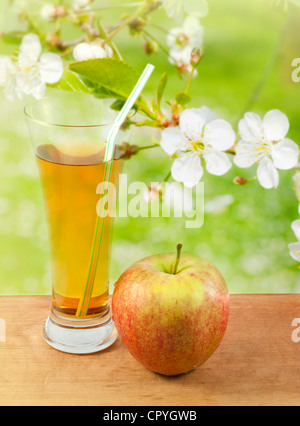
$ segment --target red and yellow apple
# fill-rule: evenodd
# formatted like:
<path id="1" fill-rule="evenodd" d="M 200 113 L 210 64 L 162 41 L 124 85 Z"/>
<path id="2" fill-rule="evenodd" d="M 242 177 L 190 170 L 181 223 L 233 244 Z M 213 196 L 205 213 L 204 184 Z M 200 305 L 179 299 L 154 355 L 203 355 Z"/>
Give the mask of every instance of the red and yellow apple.
<path id="1" fill-rule="evenodd" d="M 229 314 L 229 293 L 224 279 L 219 271 L 205 259 L 191 254 L 182 254 L 180 259 L 181 244 L 179 245 L 177 256 L 173 253 L 153 256 L 140 260 L 123 273 L 115 285 L 112 301 L 113 318 L 121 339 L 132 355 L 149 370 L 165 375 L 176 375 L 189 372 L 207 361 L 219 346 L 224 336 L 227 327 Z"/>

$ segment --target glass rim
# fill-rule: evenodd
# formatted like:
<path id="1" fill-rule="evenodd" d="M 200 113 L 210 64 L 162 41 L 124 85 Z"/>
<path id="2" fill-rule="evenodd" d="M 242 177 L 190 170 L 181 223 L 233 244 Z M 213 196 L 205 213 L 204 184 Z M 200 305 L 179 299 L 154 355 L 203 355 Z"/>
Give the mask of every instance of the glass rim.
<path id="1" fill-rule="evenodd" d="M 33 101 L 24 106 L 24 113 L 27 119 L 34 123 L 39 125 L 52 127 L 81 129 L 88 128 L 101 128 L 111 126 L 116 122 L 114 121 L 109 122 L 102 124 L 88 124 L 84 125 L 62 124 L 49 122 L 45 120 L 39 119 L 34 117 L 29 111 L 30 108 L 43 102 L 64 97 L 61 93 L 60 95 L 50 96 L 44 97 L 41 99 Z M 126 118 L 131 118 L 135 116 L 138 112 L 134 109 L 132 109 Z M 69 97 L 72 93 L 78 95 L 83 95 L 88 96 L 88 94 L 81 93 L 77 92 L 68 92 Z M 103 98 L 103 100 L 108 100 L 115 101 L 115 99 Z M 66 95 L 67 97 L 67 94 L 63 94 Z M 117 113 L 116 116 L 117 119 Z"/>

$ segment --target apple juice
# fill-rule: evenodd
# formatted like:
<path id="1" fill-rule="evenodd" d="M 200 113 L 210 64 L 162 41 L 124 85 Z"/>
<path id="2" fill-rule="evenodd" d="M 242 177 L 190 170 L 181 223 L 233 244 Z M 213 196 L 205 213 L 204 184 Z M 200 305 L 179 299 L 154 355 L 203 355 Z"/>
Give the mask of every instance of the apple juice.
<path id="1" fill-rule="evenodd" d="M 36 152 L 37 161 L 42 181 L 47 210 L 52 256 L 53 302 L 53 311 L 59 315 L 75 316 L 86 287 L 97 220 L 96 206 L 100 196 L 96 194 L 96 187 L 103 182 L 105 167 L 103 162 L 104 152 L 95 152 L 95 148 L 84 145 L 76 148 L 76 156 L 72 155 L 66 151 L 62 152 L 51 145 L 40 145 Z M 111 217 L 107 216 L 104 220 L 104 224 L 100 255 L 91 301 L 86 317 L 91 318 L 107 313 L 109 295 L 108 276 L 109 268 Z M 112 172 L 111 181 L 116 185 L 122 161 L 114 161 Z"/>

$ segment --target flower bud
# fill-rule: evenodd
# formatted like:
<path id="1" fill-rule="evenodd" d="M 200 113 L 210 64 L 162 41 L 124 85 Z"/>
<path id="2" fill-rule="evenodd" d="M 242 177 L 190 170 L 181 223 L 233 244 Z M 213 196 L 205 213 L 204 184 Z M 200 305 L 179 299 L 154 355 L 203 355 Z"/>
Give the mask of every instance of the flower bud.
<path id="1" fill-rule="evenodd" d="M 139 149 L 137 145 L 132 145 L 127 142 L 123 142 L 121 145 L 116 148 L 116 152 L 115 153 L 117 158 L 128 159 L 137 154 Z"/>
<path id="2" fill-rule="evenodd" d="M 179 63 L 178 62 L 176 66 L 182 77 L 187 80 L 189 79 L 192 73 L 193 73 L 193 77 L 194 79 L 197 78 L 198 74 L 198 72 L 193 65 L 189 64 Z"/>
<path id="3" fill-rule="evenodd" d="M 159 48 L 157 43 L 156 42 L 152 40 L 147 40 L 143 45 L 143 47 L 147 54 L 150 55 L 157 52 Z"/>
<path id="4" fill-rule="evenodd" d="M 61 6 L 58 6 L 54 4 L 45 4 L 42 8 L 40 12 L 41 17 L 45 20 L 49 22 L 51 22 L 58 18 L 63 17 L 67 15 L 67 11 L 65 7 Z"/>
<path id="5" fill-rule="evenodd" d="M 52 47 L 57 47 L 59 50 L 61 47 L 62 42 L 61 40 L 58 35 L 59 34 L 53 33 L 48 33 L 46 36 L 46 40 L 48 44 Z"/>
<path id="6" fill-rule="evenodd" d="M 131 22 L 129 26 L 130 28 L 131 35 L 136 36 L 137 36 L 141 35 L 144 28 L 147 23 L 147 20 L 141 17 L 138 17 Z"/>
<path id="7" fill-rule="evenodd" d="M 233 181 L 235 185 L 240 186 L 246 185 L 248 182 L 249 181 L 245 178 L 241 176 L 237 176 L 234 180 L 235 181 Z"/>
<path id="8" fill-rule="evenodd" d="M 204 53 L 202 49 L 198 48 L 194 48 L 191 54 L 191 64 L 193 67 L 197 67 L 199 64 L 204 55 Z"/>

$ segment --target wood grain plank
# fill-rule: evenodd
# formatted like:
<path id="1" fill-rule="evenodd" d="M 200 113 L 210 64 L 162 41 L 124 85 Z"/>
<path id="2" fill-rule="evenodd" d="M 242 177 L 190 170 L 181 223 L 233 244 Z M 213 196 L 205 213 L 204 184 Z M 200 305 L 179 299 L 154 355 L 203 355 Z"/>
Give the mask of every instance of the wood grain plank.
<path id="1" fill-rule="evenodd" d="M 66 405 L 71 406 L 94 405 L 100 406 L 133 405 L 137 406 L 184 405 L 300 405 L 300 343 L 293 343 L 291 337 L 293 329 L 291 325 L 294 318 L 300 318 L 300 295 L 233 295 L 231 299 L 231 311 L 228 331 L 220 348 L 205 365 L 186 375 L 168 378 L 147 371 L 128 352 L 119 340 L 109 349 L 98 354 L 82 356 L 63 354 L 51 348 L 43 341 L 42 334 L 44 324 L 50 309 L 51 300 L 47 297 L 0 297 L 0 318 L 6 321 L 6 342 L 0 343 L 0 406 L 25 405 Z"/>

